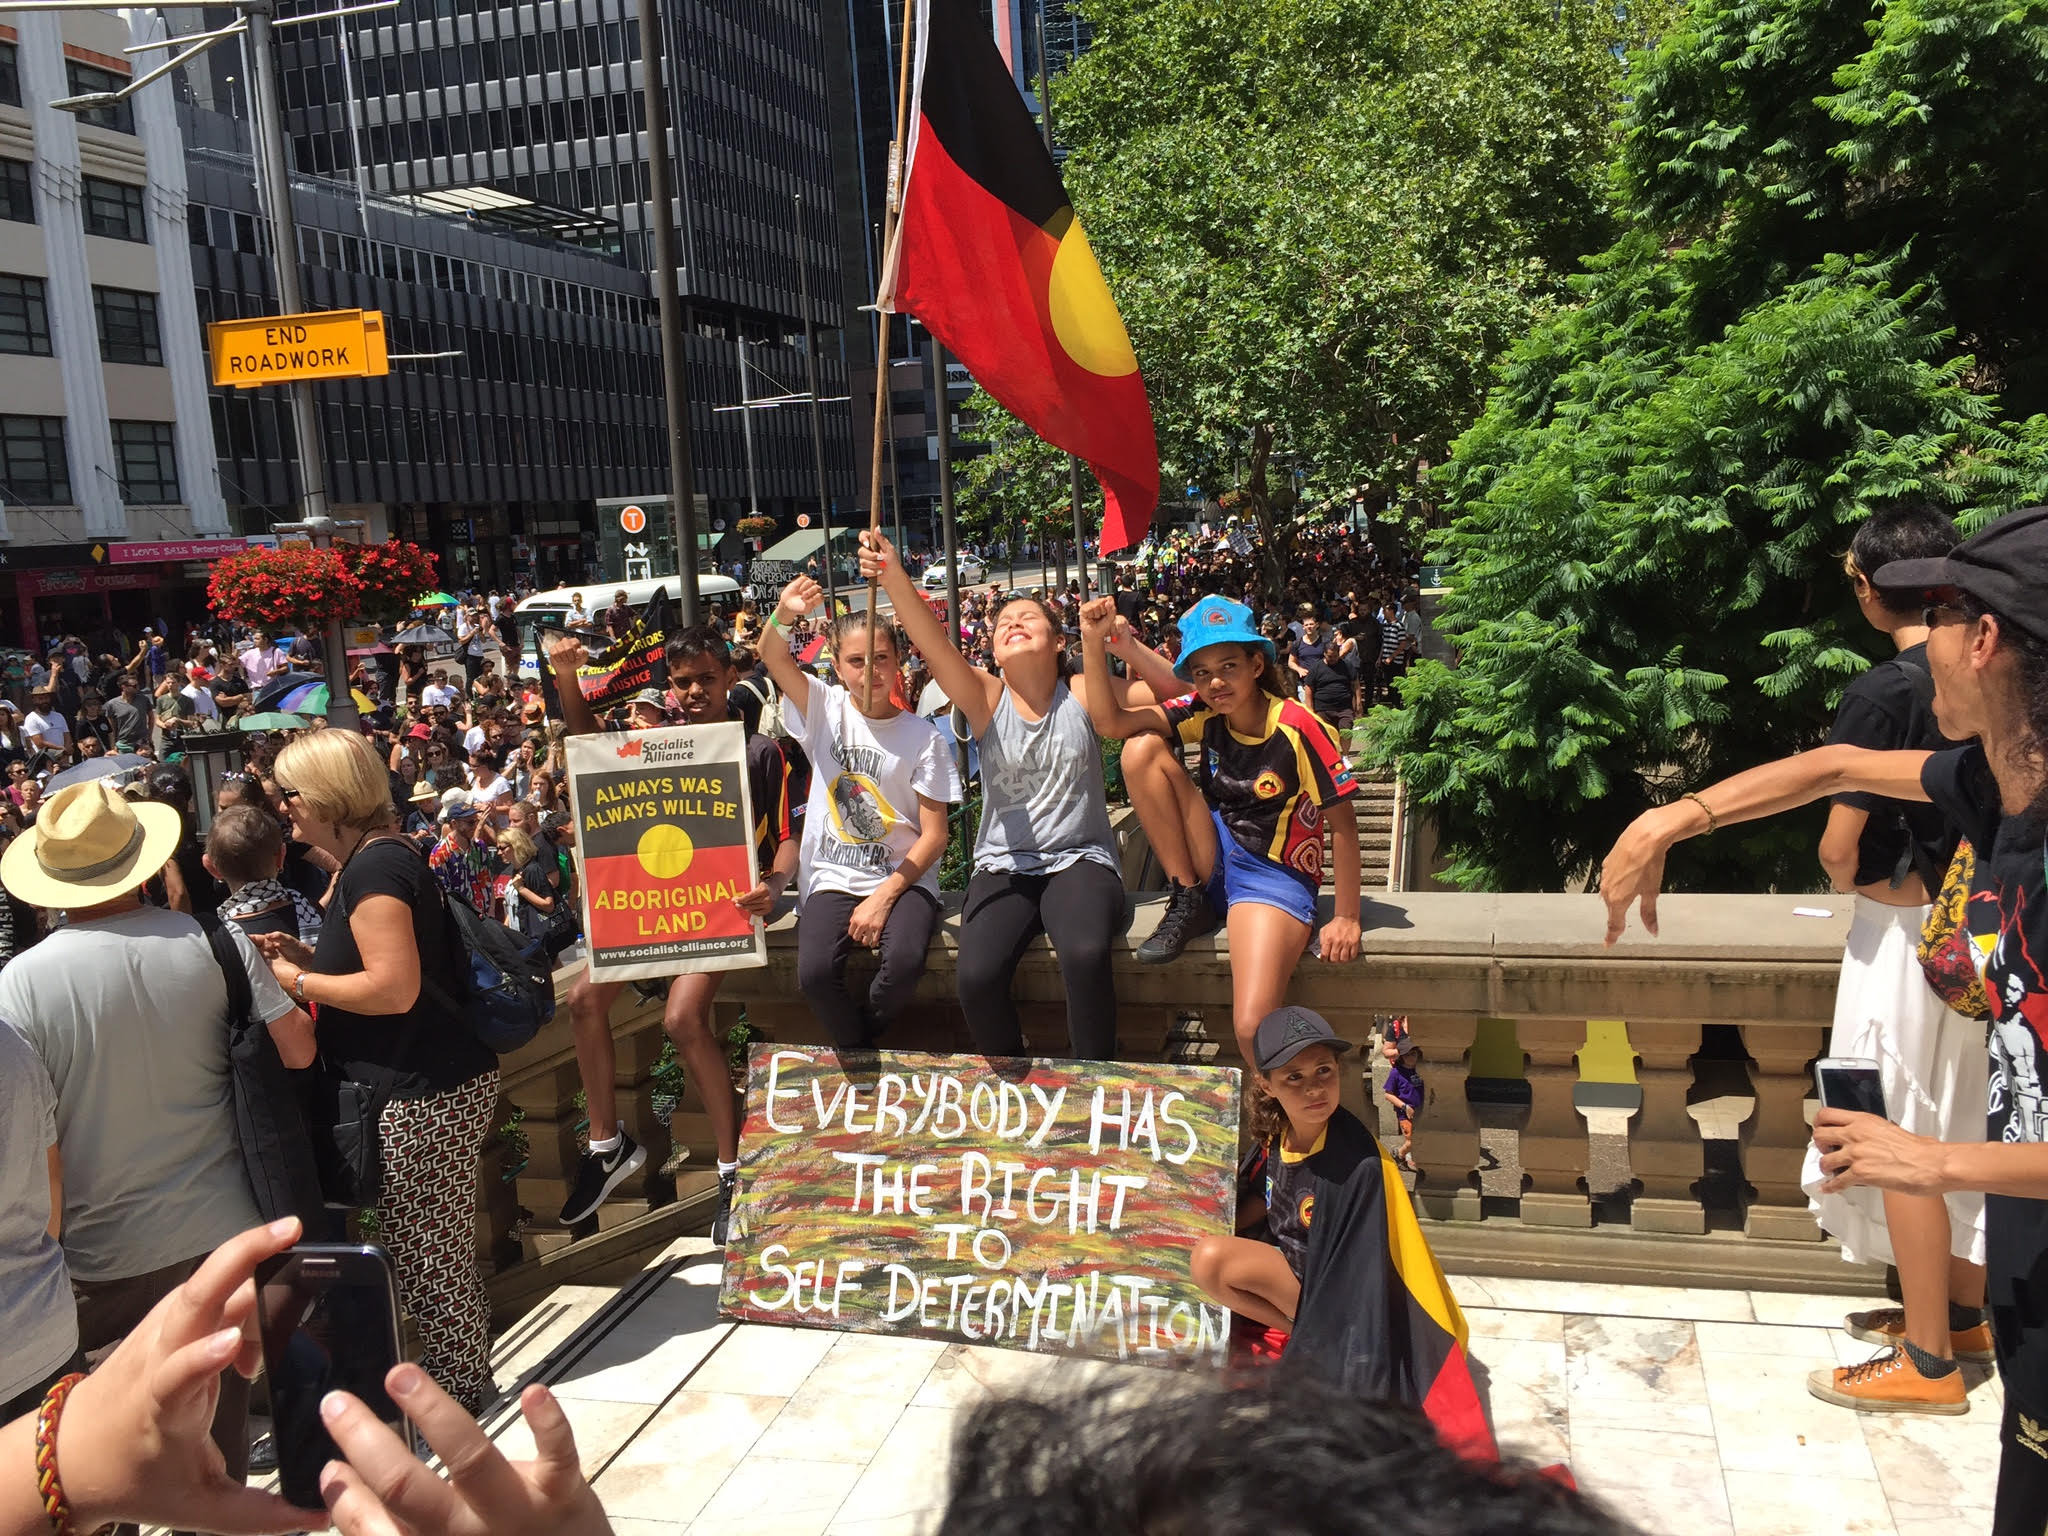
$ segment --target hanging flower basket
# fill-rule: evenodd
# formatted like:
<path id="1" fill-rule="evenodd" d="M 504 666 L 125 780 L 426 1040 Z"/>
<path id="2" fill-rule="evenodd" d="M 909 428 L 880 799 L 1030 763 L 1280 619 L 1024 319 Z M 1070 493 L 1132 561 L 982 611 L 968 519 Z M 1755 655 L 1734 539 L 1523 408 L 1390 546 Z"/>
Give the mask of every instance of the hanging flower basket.
<path id="1" fill-rule="evenodd" d="M 739 519 L 736 525 L 737 531 L 744 537 L 762 537 L 774 532 L 777 526 L 775 519 L 764 516 L 747 516 Z"/>
<path id="2" fill-rule="evenodd" d="M 379 544 L 336 546 L 346 568 L 361 588 L 360 620 L 381 625 L 400 623 L 412 610 L 414 596 L 437 588 L 437 557 L 415 544 L 394 540 Z"/>
<path id="3" fill-rule="evenodd" d="M 362 588 L 338 550 L 296 545 L 276 549 L 254 548 L 214 564 L 207 588 L 212 610 L 236 623 L 271 627 L 288 626 L 315 633 L 329 623 L 351 619 L 361 608 Z"/>
<path id="4" fill-rule="evenodd" d="M 436 558 L 416 545 L 395 541 L 376 545 L 343 544 L 323 551 L 306 545 L 251 549 L 214 564 L 207 591 L 212 610 L 238 624 L 291 627 L 316 633 L 330 623 L 362 620 L 383 625 L 405 618 L 415 594 L 435 586 Z"/>

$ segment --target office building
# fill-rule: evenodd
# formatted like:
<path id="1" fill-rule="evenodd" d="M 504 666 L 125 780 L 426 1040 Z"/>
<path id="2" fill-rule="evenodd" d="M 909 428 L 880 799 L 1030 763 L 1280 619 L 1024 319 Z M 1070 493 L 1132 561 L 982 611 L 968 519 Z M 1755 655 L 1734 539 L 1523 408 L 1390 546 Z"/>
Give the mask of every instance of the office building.
<path id="1" fill-rule="evenodd" d="M 728 532 L 754 509 L 787 527 L 817 503 L 816 471 L 806 406 L 715 412 L 742 400 L 742 348 L 747 399 L 804 393 L 799 260 L 806 262 L 820 344 L 819 395 L 843 398 L 825 409 L 827 494 L 849 509 L 855 496 L 854 443 L 843 354 L 842 232 L 837 214 L 827 70 L 817 0 L 677 0 L 664 6 L 678 193 L 679 292 L 685 303 L 695 482 L 709 533 Z M 397 9 L 279 33 L 287 132 L 301 173 L 361 184 L 371 195 L 498 229 L 516 229 L 611 260 L 648 295 L 647 144 L 638 24 L 622 0 L 550 0 L 502 7 L 470 0 L 407 0 Z M 615 494 L 646 498 L 651 531 L 667 529 L 665 466 Z M 233 108 L 238 88 L 221 60 L 206 85 Z"/>
<path id="2" fill-rule="evenodd" d="M 75 116 L 50 104 L 66 97 L 117 89 L 131 78 L 129 25 L 113 12 L 13 13 L 0 28 L 0 355 L 0 645 L 36 646 L 44 636 L 100 630 L 113 621 L 133 633 L 164 602 L 160 587 L 191 591 L 204 577 L 198 558 L 230 525 L 213 461 L 204 368 L 186 228 L 185 172 L 169 84 L 158 82 L 115 106 Z"/>
<path id="3" fill-rule="evenodd" d="M 548 236 L 420 210 L 327 178 L 298 176 L 293 190 L 304 301 L 313 310 L 368 308 L 384 314 L 390 374 L 316 384 L 329 494 L 337 517 L 362 523 L 368 539 L 398 534 L 440 555 L 444 582 L 458 588 L 580 584 L 603 569 L 596 502 L 666 482 L 659 341 L 645 279 L 605 256 Z M 179 109 L 188 149 L 192 262 L 202 319 L 229 319 L 277 312 L 265 224 L 258 205 L 244 122 L 188 104 Z M 257 534 L 296 511 L 295 447 L 284 390 L 214 389 L 210 407 L 221 478 L 238 533 Z"/>

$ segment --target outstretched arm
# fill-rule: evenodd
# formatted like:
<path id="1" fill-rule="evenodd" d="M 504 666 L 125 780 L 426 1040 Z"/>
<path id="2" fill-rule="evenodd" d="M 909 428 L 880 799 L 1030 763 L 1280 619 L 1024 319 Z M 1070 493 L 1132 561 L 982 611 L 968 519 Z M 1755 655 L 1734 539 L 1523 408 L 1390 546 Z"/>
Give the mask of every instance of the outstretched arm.
<path id="1" fill-rule="evenodd" d="M 1080 610 L 1084 665 L 1083 700 L 1098 735 L 1120 740 L 1147 733 L 1173 738 L 1173 730 L 1163 710 L 1154 704 L 1127 703 L 1118 695 L 1108 669 L 1107 642 L 1115 621 L 1114 599 L 1106 597 L 1089 600 Z"/>
<path id="2" fill-rule="evenodd" d="M 561 715 L 567 735 L 597 734 L 603 729 L 601 724 L 582 691 L 578 675 L 580 668 L 588 661 L 588 652 L 582 642 L 572 635 L 557 636 L 546 648 L 546 663 L 552 670 Z"/>
<path id="3" fill-rule="evenodd" d="M 799 576 L 785 587 L 770 618 L 764 626 L 758 653 L 769 674 L 786 699 L 792 702 L 806 722 L 810 721 L 815 697 L 811 680 L 798 664 L 789 647 L 788 629 L 824 600 L 822 588 L 808 576 Z"/>
<path id="4" fill-rule="evenodd" d="M 1629 906 L 1640 902 L 1643 925 L 1652 936 L 1657 933 L 1656 905 L 1668 849 L 1721 824 L 1765 818 L 1833 794 L 1859 792 L 1923 803 L 1929 798 L 1921 785 L 1921 772 L 1932 754 L 1925 751 L 1877 751 L 1844 745 L 1831 745 L 1759 766 L 1642 814 L 1627 828 L 1601 864 L 1601 893 L 1608 915 L 1606 942 L 1611 946 L 1624 932 Z"/>
<path id="5" fill-rule="evenodd" d="M 954 644 L 948 629 L 924 602 L 894 546 L 881 533 L 871 530 L 860 533 L 859 568 L 863 579 L 879 579 L 891 600 L 896 620 L 926 660 L 932 676 L 956 707 L 965 712 L 973 735 L 978 737 L 986 731 L 1001 695 L 1002 681 L 969 663 Z"/>

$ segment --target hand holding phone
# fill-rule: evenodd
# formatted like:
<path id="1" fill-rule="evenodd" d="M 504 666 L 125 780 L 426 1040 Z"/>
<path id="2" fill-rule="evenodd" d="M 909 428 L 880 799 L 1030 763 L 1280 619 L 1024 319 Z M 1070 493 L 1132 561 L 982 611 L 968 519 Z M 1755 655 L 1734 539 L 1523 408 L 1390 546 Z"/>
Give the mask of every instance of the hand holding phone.
<path id="1" fill-rule="evenodd" d="M 427 1468 L 363 1403 L 343 1393 L 330 1400 L 329 1428 L 346 1457 L 323 1477 L 322 1488 L 337 1527 L 347 1536 L 388 1536 L 394 1528 L 452 1536 L 609 1536 L 611 1525 L 582 1471 L 573 1433 L 561 1405 L 543 1385 L 528 1385 L 520 1402 L 537 1453 L 531 1462 L 511 1463 L 486 1437 L 476 1421 L 414 1365 L 393 1369 L 384 1383 L 451 1474 L 446 1481 Z"/>
<path id="2" fill-rule="evenodd" d="M 1871 1114 L 1888 1119 L 1879 1064 L 1870 1058 L 1825 1057 L 1816 1062 L 1815 1071 L 1820 1100 L 1824 1107 Z"/>
<path id="3" fill-rule="evenodd" d="M 396 1284 L 389 1254 L 375 1246 L 300 1244 L 265 1261 L 255 1270 L 258 1322 L 270 1392 L 281 1489 L 289 1503 L 309 1511 L 323 1508 L 319 1474 L 341 1453 L 321 1418 L 321 1400 L 336 1389 L 353 1393 L 400 1436 L 407 1436 L 404 1417 L 385 1389 L 385 1377 L 401 1362 Z"/>

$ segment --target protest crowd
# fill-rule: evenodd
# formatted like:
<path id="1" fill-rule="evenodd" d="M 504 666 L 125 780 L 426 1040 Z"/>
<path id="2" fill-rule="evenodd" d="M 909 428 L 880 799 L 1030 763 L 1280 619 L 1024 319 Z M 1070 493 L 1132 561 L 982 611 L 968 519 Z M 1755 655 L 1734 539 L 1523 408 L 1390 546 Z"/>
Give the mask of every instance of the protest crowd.
<path id="1" fill-rule="evenodd" d="M 1564 1489 L 1492 1463 L 1479 1399 L 1461 1399 L 1463 1325 L 1406 1202 L 1407 1139 L 1425 1101 L 1417 1056 L 1392 1026 L 1379 1093 L 1400 1130 L 1389 1145 L 1338 1102 L 1352 1044 L 1286 996 L 1298 966 L 1347 964 L 1362 952 L 1354 777 L 1341 727 L 1415 654 L 1417 593 L 1348 532 L 1306 539 L 1283 602 L 1261 611 L 1242 555 L 1170 540 L 1105 593 L 977 593 L 954 634 L 883 535 L 862 535 L 859 570 L 890 600 L 886 618 L 831 611 L 808 575 L 693 629 L 623 610 L 538 638 L 540 681 L 500 683 L 495 656 L 510 609 L 467 608 L 462 670 L 366 657 L 361 732 L 310 721 L 247 736 L 243 763 L 215 784 L 204 838 L 184 763 L 202 694 L 229 720 L 295 659 L 260 633 L 161 666 L 184 707 L 140 704 L 153 646 L 101 673 L 58 648 L 18 735 L 0 733 L 9 760 L 8 947 L 0 979 L 0 1308 L 14 1345 L 0 1387 L 0 1530 L 37 1530 L 50 1493 L 25 1479 L 74 1392 L 64 1484 L 91 1515 L 254 1531 L 302 1528 L 308 1515 L 249 1490 L 247 1276 L 301 1236 L 340 1237 L 340 1206 L 371 1213 L 422 1349 L 386 1386 L 442 1456 L 482 1472 L 441 1483 L 346 1393 L 322 1405 L 339 1449 L 320 1490 L 344 1530 L 603 1530 L 560 1408 L 537 1386 L 522 1399 L 541 1460 L 514 1473 L 481 1445 L 475 1419 L 496 1396 L 473 1228 L 477 1159 L 497 1105 L 496 1058 L 464 953 L 522 954 L 543 979 L 583 935 L 578 842 L 565 780 L 577 740 L 739 721 L 753 823 L 742 831 L 753 883 L 730 898 L 744 926 L 797 902 L 797 987 L 841 1056 L 889 1047 L 942 913 L 937 874 L 970 767 L 982 801 L 959 919 L 958 990 L 977 1056 L 1118 1059 L 1114 946 L 1132 918 L 1111 828 L 1101 744 L 1121 741 L 1125 789 L 1172 885 L 1136 960 L 1168 965 L 1206 933 L 1227 933 L 1235 1047 L 1247 1070 L 1236 1231 L 1203 1238 L 1188 1259 L 1201 1290 L 1237 1317 L 1246 1358 L 1274 1352 L 1286 1368 L 1212 1405 L 1253 1439 L 1300 1405 L 1412 1467 L 1427 1462 L 1498 1502 L 1455 1529 L 1610 1529 Z M 2029 1414 L 2047 1401 L 2041 1104 L 2048 863 L 2040 853 L 2048 699 L 2048 508 L 2008 516 L 1963 544 L 1939 513 L 1905 507 L 1859 530 L 1845 567 L 1866 615 L 1899 651 L 1850 690 L 1830 746 L 1682 796 L 1628 828 L 1602 872 L 1612 940 L 1636 903 L 1653 931 L 1664 850 L 1680 839 L 1833 795 L 1822 866 L 1856 901 L 1832 1053 L 1878 1060 L 1890 1118 L 1829 1107 L 1816 1119 L 1808 1191 L 1847 1254 L 1896 1266 L 1904 1305 L 1851 1316 L 1847 1328 L 1886 1351 L 1815 1378 L 1814 1394 L 1860 1411 L 1962 1412 L 1961 1360 L 1995 1359 L 2007 1383 L 1998 1531 L 2038 1530 L 2048 1499 Z M 1087 1403 L 985 1408 L 962 1436 L 949 1529 L 1028 1529 L 1003 1510 L 1066 1485 L 1003 1438 L 1023 1430 L 1129 1472 L 1189 1428 L 1167 1405 L 1093 1438 Z M 589 970 L 566 996 L 591 1131 L 561 1222 L 581 1223 L 645 1162 L 616 1102 L 610 1011 L 624 984 Z M 317 1168 L 267 1166 L 243 1088 L 311 1082 Z M 720 969 L 667 981 L 663 1025 L 698 1082 L 730 1081 L 711 1023 Z M 1067 1039 L 1025 1040 L 1011 990 L 1019 958 L 1037 935 L 1050 939 L 1067 991 Z M 741 1153 L 738 1098 L 706 1092 L 720 1176 L 713 1240 L 726 1238 Z M 608 643 L 643 648 L 654 634 L 662 681 L 617 698 L 589 688 Z M 1389 1320 L 1393 1293 L 1435 1299 L 1437 1323 Z M 1433 1424 L 1371 1417 L 1379 1400 L 1427 1405 Z M 137 761 L 94 774 L 109 749 Z"/>

